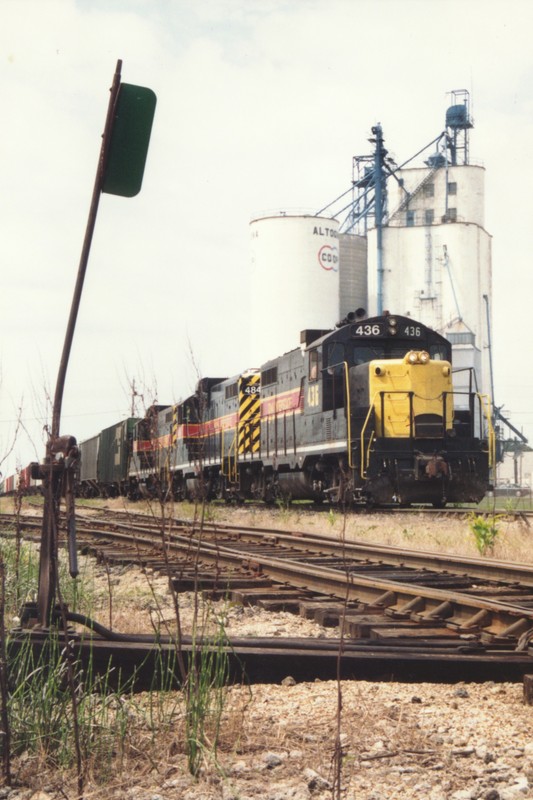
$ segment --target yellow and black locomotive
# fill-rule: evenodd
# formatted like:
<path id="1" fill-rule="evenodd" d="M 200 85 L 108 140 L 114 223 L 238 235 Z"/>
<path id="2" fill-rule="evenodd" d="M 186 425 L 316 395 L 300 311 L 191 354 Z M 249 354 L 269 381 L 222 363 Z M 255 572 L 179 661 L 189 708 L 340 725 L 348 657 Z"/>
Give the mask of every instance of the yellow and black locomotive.
<path id="1" fill-rule="evenodd" d="M 450 502 L 479 502 L 489 485 L 494 444 L 489 411 L 483 398 L 473 389 L 467 392 L 453 391 L 451 345 L 444 337 L 410 318 L 388 314 L 364 320 L 351 315 L 331 331 L 302 331 L 300 347 L 261 366 L 229 379 L 202 378 L 194 395 L 174 406 L 153 408 L 134 430 L 127 489 L 132 496 L 161 491 L 179 498 L 196 496 L 274 501 L 278 498 L 307 499 L 337 503 L 392 504 L 428 503 L 438 507 Z"/>

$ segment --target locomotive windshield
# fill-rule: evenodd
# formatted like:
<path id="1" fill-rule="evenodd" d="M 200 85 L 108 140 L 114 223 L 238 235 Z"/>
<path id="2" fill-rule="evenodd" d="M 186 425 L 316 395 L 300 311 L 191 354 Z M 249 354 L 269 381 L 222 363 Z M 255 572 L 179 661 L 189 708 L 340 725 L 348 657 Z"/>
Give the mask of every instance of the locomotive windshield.
<path id="1" fill-rule="evenodd" d="M 322 405 L 324 411 L 342 408 L 345 404 L 345 363 L 349 368 L 369 363 L 377 359 L 402 359 L 410 350 L 426 350 L 432 360 L 451 360 L 451 345 L 443 336 L 410 318 L 396 316 L 375 317 L 353 325 L 344 325 L 323 338 L 322 357 L 323 394 Z"/>
<path id="2" fill-rule="evenodd" d="M 332 342 L 327 345 L 327 364 L 331 366 L 339 365 L 346 361 L 349 366 L 364 364 L 376 359 L 390 359 L 403 358 L 405 354 L 414 348 L 412 342 L 404 342 L 396 340 L 383 340 L 379 341 L 362 343 L 357 341 L 339 342 Z M 427 349 L 432 360 L 450 360 L 447 345 L 440 343 L 431 344 L 423 343 L 417 349 Z"/>

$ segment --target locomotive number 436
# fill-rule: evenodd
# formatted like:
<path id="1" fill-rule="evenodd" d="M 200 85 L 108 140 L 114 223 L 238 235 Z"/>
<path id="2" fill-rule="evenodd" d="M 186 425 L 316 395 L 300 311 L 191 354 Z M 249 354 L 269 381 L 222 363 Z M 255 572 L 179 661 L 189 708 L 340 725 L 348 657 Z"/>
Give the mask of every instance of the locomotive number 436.
<path id="1" fill-rule="evenodd" d="M 383 330 L 381 324 L 366 324 L 362 323 L 354 327 L 352 336 L 374 337 L 383 335 Z M 416 325 L 407 325 L 399 329 L 399 333 L 404 335 L 405 337 L 414 338 L 420 338 L 422 334 L 422 329 Z"/>
<path id="2" fill-rule="evenodd" d="M 380 325 L 376 324 L 361 324 L 356 326 L 354 331 L 355 335 L 362 336 L 378 336 L 382 334 L 382 330 Z"/>

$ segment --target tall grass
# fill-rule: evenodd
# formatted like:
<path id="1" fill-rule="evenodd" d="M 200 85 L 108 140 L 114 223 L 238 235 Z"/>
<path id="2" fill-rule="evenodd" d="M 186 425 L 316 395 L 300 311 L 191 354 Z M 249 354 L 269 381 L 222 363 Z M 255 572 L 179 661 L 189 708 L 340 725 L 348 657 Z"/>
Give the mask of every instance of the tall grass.
<path id="1" fill-rule="evenodd" d="M 225 613 L 215 615 L 212 603 L 204 600 L 195 581 L 191 632 L 192 642 L 188 660 L 184 658 L 181 646 L 183 624 L 178 593 L 173 580 L 176 576 L 169 556 L 168 543 L 172 535 L 174 503 L 166 488 L 159 493 L 159 506 L 153 512 L 159 521 L 162 547 L 175 614 L 176 636 L 176 662 L 179 668 L 183 683 L 182 695 L 184 704 L 185 724 L 185 746 L 189 772 L 198 778 L 203 764 L 210 761 L 219 769 L 217 753 L 221 722 L 226 700 L 229 671 L 228 642 L 225 630 Z M 205 522 L 215 522 L 215 513 L 206 501 L 206 487 L 201 484 L 200 499 L 194 503 L 192 527 L 196 540 L 191 539 L 188 568 L 198 574 L 201 545 Z M 209 632 L 215 620 L 215 632 Z"/>
<path id="2" fill-rule="evenodd" d="M 69 769 L 75 765 L 74 734 L 74 722 L 71 710 L 71 696 L 67 681 L 67 663 L 61 635 L 51 634 L 45 647 L 36 654 L 28 638 L 16 652 L 12 640 L 7 643 L 10 666 L 10 692 L 8 703 L 13 755 L 31 754 L 43 762 L 61 769 Z M 101 778 L 109 773 L 116 754 L 121 752 L 127 725 L 127 711 L 120 699 L 123 692 L 107 692 L 109 674 L 97 677 L 91 673 L 91 667 L 85 673 L 79 664 L 74 664 L 77 693 L 77 723 L 83 760 L 97 769 Z"/>
<path id="3" fill-rule="evenodd" d="M 0 556 L 5 564 L 5 612 L 8 619 L 18 616 L 21 604 L 35 599 L 37 591 L 39 571 L 39 552 L 37 546 L 29 542 L 25 542 L 16 535 L 12 538 L 0 538 Z M 68 573 L 68 565 L 66 559 L 61 552 L 59 560 L 59 579 L 63 589 L 63 599 L 70 610 L 79 612 L 90 616 L 95 606 L 95 594 L 88 561 L 83 562 L 80 566 L 80 575 L 78 580 L 71 580 Z"/>
<path id="4" fill-rule="evenodd" d="M 198 640 L 197 629 L 193 634 L 193 645 L 186 684 L 184 688 L 186 707 L 186 741 L 189 770 L 193 776 L 198 776 L 202 765 L 208 754 L 218 768 L 217 753 L 221 722 L 226 700 L 226 690 L 229 674 L 229 666 L 227 649 L 228 643 L 225 631 L 223 615 L 219 615 L 217 629 L 212 637 L 205 637 L 207 616 L 202 627 L 203 637 Z"/>
<path id="5" fill-rule="evenodd" d="M 91 665 L 85 669 L 75 661 L 64 630 L 52 632 L 46 649 L 38 654 L 21 634 L 4 636 L 9 666 L 9 685 L 4 695 L 0 742 L 7 757 L 4 763 L 4 777 L 7 783 L 10 760 L 21 756 L 44 774 L 48 770 L 73 775 L 80 752 L 84 781 L 89 777 L 98 784 L 112 780 L 116 783 L 126 766 L 140 758 L 157 763 L 161 731 L 175 735 L 178 749 L 186 755 L 189 773 L 198 778 L 204 765 L 220 769 L 217 753 L 228 685 L 228 654 L 224 611 L 216 616 L 211 602 L 203 599 L 200 592 L 194 592 L 194 614 L 191 633 L 193 642 L 191 655 L 185 655 L 181 645 L 181 611 L 177 593 L 173 589 L 175 614 L 166 632 L 176 638 L 175 654 L 169 658 L 162 654 L 152 690 L 140 696 L 134 695 L 129 685 L 118 685 L 117 676 L 110 671 L 104 676 L 95 676 Z M 12 628 L 22 602 L 35 599 L 38 584 L 39 562 L 38 547 L 14 536 L 0 539 L 0 563 L 5 564 L 4 610 L 7 629 Z M 101 606 L 99 592 L 95 585 L 90 559 L 80 560 L 81 575 L 76 581 L 70 580 L 66 556 L 60 549 L 58 563 L 62 601 L 69 609 L 90 616 Z M 160 518 L 164 541 L 174 524 L 167 506 Z M 204 516 L 198 508 L 195 527 L 201 533 Z M 165 629 L 162 612 L 159 616 L 162 630 L 154 630 L 156 639 Z M 176 692 L 176 675 L 181 673 L 182 689 Z M 75 692 L 75 719 L 73 715 L 72 686 Z M 167 563 L 168 578 L 173 574 L 172 565 Z M 152 587 L 154 605 L 158 594 Z M 108 589 L 111 593 L 111 582 L 108 574 Z M 144 577 L 150 590 L 150 577 Z"/>

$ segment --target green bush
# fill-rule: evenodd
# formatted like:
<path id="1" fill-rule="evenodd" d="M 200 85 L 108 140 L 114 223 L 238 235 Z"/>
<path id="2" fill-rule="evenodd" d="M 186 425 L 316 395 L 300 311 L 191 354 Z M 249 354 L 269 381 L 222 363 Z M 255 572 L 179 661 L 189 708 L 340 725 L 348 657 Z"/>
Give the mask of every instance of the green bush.
<path id="1" fill-rule="evenodd" d="M 499 520 L 505 515 L 494 515 L 488 517 L 471 513 L 469 525 L 475 539 L 477 549 L 482 556 L 493 553 L 499 533 Z"/>

